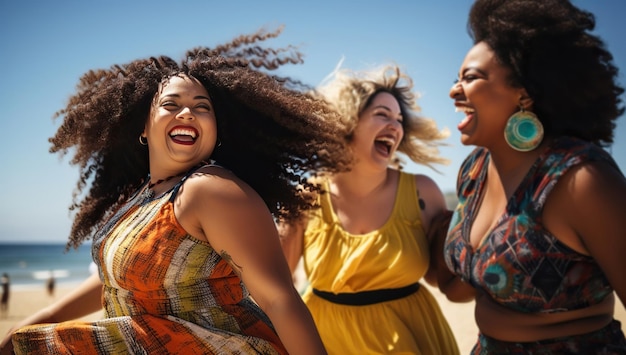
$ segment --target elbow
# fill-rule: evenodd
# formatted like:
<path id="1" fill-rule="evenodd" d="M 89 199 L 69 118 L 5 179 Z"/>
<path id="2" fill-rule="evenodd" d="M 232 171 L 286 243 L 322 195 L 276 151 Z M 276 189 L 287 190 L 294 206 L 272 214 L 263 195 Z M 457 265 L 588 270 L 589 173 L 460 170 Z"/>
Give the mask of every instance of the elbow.
<path id="1" fill-rule="evenodd" d="M 449 282 L 439 284 L 439 289 L 446 297 L 450 301 L 456 303 L 465 303 L 470 302 L 474 300 L 476 295 L 476 291 L 474 287 L 457 277 L 454 278 L 448 281 Z"/>

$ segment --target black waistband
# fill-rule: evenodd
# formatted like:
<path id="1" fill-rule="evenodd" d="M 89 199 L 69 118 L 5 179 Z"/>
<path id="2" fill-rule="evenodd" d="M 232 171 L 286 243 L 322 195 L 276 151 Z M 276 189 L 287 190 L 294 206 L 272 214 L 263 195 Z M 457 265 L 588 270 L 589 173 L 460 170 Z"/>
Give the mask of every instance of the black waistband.
<path id="1" fill-rule="evenodd" d="M 415 283 L 404 287 L 393 289 L 384 289 L 354 293 L 342 293 L 336 294 L 329 292 L 321 291 L 314 288 L 311 290 L 314 294 L 328 301 L 339 304 L 359 306 L 360 305 L 367 305 L 390 301 L 406 297 L 418 291 L 420 287 L 420 283 Z"/>

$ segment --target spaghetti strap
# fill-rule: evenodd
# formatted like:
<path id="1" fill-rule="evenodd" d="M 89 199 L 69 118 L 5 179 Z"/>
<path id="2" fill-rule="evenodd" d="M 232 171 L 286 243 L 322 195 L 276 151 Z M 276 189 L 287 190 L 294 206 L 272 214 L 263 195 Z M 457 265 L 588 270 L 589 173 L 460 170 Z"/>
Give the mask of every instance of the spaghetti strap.
<path id="1" fill-rule="evenodd" d="M 207 163 L 199 165 L 189 170 L 184 176 L 174 187 L 169 199 L 170 202 L 173 202 L 176 197 L 179 190 L 182 185 L 186 179 L 199 169 L 212 166 L 221 167 L 221 166 L 212 162 L 213 163 Z"/>

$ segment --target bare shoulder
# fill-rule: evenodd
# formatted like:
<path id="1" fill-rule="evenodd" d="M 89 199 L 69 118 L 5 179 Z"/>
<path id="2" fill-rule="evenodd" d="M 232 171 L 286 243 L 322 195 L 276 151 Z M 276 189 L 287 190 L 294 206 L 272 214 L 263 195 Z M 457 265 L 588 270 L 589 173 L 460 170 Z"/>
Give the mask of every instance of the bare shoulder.
<path id="1" fill-rule="evenodd" d="M 215 166 L 209 166 L 200 169 L 192 174 L 182 186 L 175 202 L 175 214 L 182 227 L 194 237 L 214 243 L 208 236 L 219 235 L 227 228 L 246 220 L 256 224 L 258 219 L 271 219 L 271 214 L 261 197 L 247 184 L 227 169 Z"/>
<path id="2" fill-rule="evenodd" d="M 430 206 L 435 207 L 430 210 L 439 210 L 445 208 L 445 199 L 441 190 L 435 181 L 431 177 L 421 174 L 414 174 L 415 182 L 418 193 L 419 198 L 423 200 L 427 208 L 429 204 Z"/>
<path id="3" fill-rule="evenodd" d="M 429 231 L 432 219 L 441 212 L 446 209 L 445 199 L 439 187 L 433 179 L 428 176 L 421 174 L 415 174 L 414 176 L 420 208 L 421 209 L 422 221 L 425 231 Z"/>
<path id="4" fill-rule="evenodd" d="M 426 175 L 422 174 L 414 174 L 416 185 L 419 191 L 420 190 L 429 191 L 433 191 L 436 193 L 441 193 L 441 191 L 439 187 L 435 181 L 430 177 Z"/>
<path id="5" fill-rule="evenodd" d="M 569 170 L 559 181 L 550 197 L 559 207 L 574 212 L 581 212 L 579 207 L 586 206 L 583 210 L 586 213 L 590 213 L 590 206 L 594 209 L 602 209 L 611 206 L 621 206 L 626 192 L 626 180 L 619 170 L 608 164 L 603 162 L 591 162 L 576 166 Z"/>
<path id="6" fill-rule="evenodd" d="M 584 254 L 593 254 L 594 245 L 599 242 L 615 245 L 613 240 L 610 244 L 607 239 L 620 238 L 619 233 L 614 232 L 626 229 L 626 211 L 623 207 L 623 202 L 626 198 L 626 179 L 615 167 L 603 162 L 590 162 L 574 166 L 560 178 L 554 189 L 547 198 L 543 213 L 546 227 L 561 241 L 572 248 Z"/>
<path id="7" fill-rule="evenodd" d="M 248 184 L 229 170 L 218 166 L 206 166 L 193 173 L 184 184 L 181 192 L 193 199 L 200 199 L 206 201 L 220 202 L 233 201 L 247 201 L 260 199 L 260 197 Z"/>

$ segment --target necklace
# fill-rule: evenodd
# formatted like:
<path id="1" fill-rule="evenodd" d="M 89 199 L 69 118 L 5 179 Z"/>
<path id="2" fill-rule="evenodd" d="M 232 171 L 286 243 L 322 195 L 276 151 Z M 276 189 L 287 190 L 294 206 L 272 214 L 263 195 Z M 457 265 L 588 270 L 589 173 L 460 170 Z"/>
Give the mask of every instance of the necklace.
<path id="1" fill-rule="evenodd" d="M 153 198 L 155 194 L 153 188 L 160 184 L 168 181 L 174 178 L 182 176 L 187 174 L 195 170 L 204 165 L 208 165 L 207 161 L 202 161 L 202 162 L 188 170 L 189 171 L 178 173 L 180 174 L 173 175 L 163 179 L 160 179 L 153 183 L 150 179 L 150 175 L 147 176 L 147 180 L 150 181 L 148 185 L 141 194 L 141 203 L 145 203 L 148 200 Z"/>
<path id="2" fill-rule="evenodd" d="M 154 197 L 154 192 L 153 188 L 158 185 L 168 181 L 174 178 L 179 177 L 185 174 L 184 172 L 176 175 L 173 175 L 163 179 L 160 179 L 155 182 L 150 182 L 145 190 L 143 191 L 142 196 L 143 201 L 145 201 Z M 150 179 L 150 175 L 148 175 L 148 179 Z"/>

